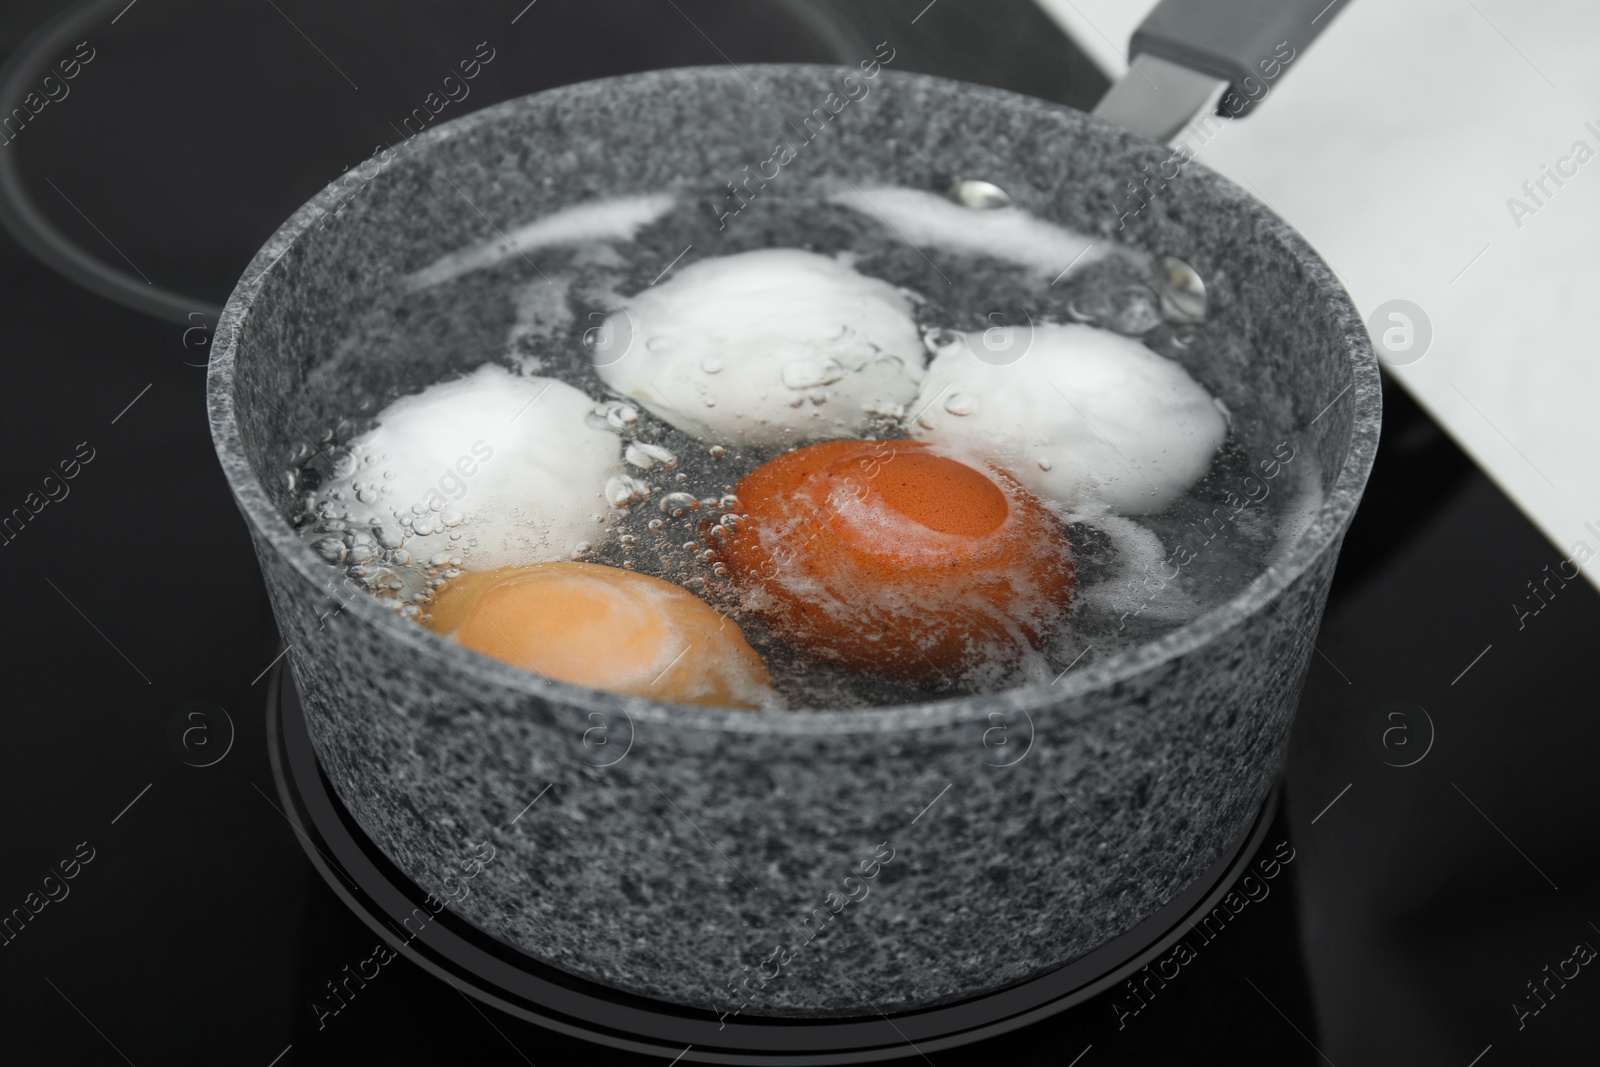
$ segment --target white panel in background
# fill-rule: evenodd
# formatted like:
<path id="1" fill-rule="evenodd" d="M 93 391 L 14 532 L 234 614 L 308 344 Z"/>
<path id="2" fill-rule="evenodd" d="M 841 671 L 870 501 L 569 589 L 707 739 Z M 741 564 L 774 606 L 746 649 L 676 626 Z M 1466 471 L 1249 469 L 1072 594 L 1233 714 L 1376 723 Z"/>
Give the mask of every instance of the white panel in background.
<path id="1" fill-rule="evenodd" d="M 1198 148 L 1198 159 L 1251 189 L 1300 230 L 1340 275 L 1365 317 L 1392 299 L 1419 305 L 1432 326 L 1431 345 L 1420 359 L 1390 371 L 1558 547 L 1550 562 L 1594 554 L 1584 571 L 1600 585 L 1600 345 L 1594 328 L 1600 305 L 1600 5 L 1540 0 L 1352 0 L 1313 45 L 1298 56 L 1251 117 L 1227 126 Z M 1112 0 L 1041 0 L 1042 5 L 1108 69 L 1121 70 L 1128 36 L 1153 4 Z"/>

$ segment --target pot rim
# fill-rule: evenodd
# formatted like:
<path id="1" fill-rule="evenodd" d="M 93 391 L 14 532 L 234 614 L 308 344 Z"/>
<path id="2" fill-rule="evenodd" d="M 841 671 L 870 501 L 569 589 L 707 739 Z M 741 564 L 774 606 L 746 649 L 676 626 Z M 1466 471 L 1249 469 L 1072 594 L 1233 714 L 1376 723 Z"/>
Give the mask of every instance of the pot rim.
<path id="1" fill-rule="evenodd" d="M 1345 290 L 1305 239 L 1257 198 L 1206 166 L 1193 161 L 1188 168 L 1250 214 L 1262 239 L 1272 241 L 1300 267 L 1331 313 L 1349 359 L 1351 382 L 1328 407 L 1350 392 L 1355 409 L 1347 455 L 1317 512 L 1290 547 L 1233 597 L 1171 632 L 1053 683 L 903 704 L 844 709 L 738 710 L 654 701 L 545 678 L 476 653 L 407 620 L 369 596 L 351 595 L 344 608 L 418 657 L 433 659 L 535 702 L 608 715 L 623 712 L 633 721 L 707 732 L 805 736 L 865 734 L 945 728 L 965 723 L 986 723 L 997 705 L 1011 712 L 1070 712 L 1077 699 L 1185 656 L 1264 609 L 1341 538 L 1359 502 L 1376 453 L 1381 412 L 1381 389 L 1377 361 L 1364 323 Z M 341 197 L 337 180 L 319 191 L 279 227 L 253 258 L 225 304 L 214 334 L 206 391 L 214 447 L 238 505 L 250 526 L 313 587 L 323 587 L 334 571 L 314 553 L 274 507 L 246 455 L 237 428 L 233 390 L 239 340 L 265 278 Z M 728 81 L 850 69 L 826 64 L 745 64 L 738 73 L 723 67 L 683 67 L 591 80 L 506 100 L 428 129 L 400 147 L 400 152 L 424 152 L 533 105 L 562 104 L 604 85 L 627 83 L 644 97 L 689 75 Z M 905 85 L 960 86 L 962 93 L 1001 108 L 1026 107 L 1038 117 L 1079 125 L 1074 133 L 1146 143 L 1128 130 L 1066 106 L 1008 91 L 930 75 L 884 69 L 880 74 Z"/>

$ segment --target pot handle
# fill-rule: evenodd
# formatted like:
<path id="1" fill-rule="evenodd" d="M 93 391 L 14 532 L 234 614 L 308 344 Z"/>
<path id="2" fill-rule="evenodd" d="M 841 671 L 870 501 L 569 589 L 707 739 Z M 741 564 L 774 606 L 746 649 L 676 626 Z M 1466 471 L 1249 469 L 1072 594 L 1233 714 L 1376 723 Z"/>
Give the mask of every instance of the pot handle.
<path id="1" fill-rule="evenodd" d="M 1093 112 L 1160 141 L 1170 139 L 1221 90 L 1218 113 L 1237 118 L 1249 112 L 1267 93 L 1286 67 L 1319 35 L 1346 4 L 1340 0 L 1161 0 L 1135 31 L 1130 44 L 1131 66 Z"/>

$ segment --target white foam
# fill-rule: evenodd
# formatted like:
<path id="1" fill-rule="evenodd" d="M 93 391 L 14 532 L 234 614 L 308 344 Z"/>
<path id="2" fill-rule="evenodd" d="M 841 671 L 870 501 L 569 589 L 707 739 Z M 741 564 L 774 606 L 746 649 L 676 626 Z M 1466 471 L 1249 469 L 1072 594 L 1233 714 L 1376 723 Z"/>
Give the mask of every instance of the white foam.
<path id="1" fill-rule="evenodd" d="M 850 188 L 831 195 L 830 200 L 887 224 L 915 246 L 934 246 L 954 252 L 998 258 L 1044 272 L 1053 282 L 1106 256 L 1111 244 L 1097 241 L 1013 207 L 984 210 L 970 209 L 927 190 L 887 186 L 879 186 L 858 190 Z"/>
<path id="2" fill-rule="evenodd" d="M 702 260 L 679 268 L 667 282 L 643 290 L 607 321 L 608 336 L 627 341 L 621 356 L 611 349 L 595 362 L 604 382 L 682 431 L 705 440 L 731 444 L 776 445 L 862 435 L 875 415 L 900 416 L 917 389 L 926 356 L 907 296 L 887 282 L 862 275 L 840 260 L 796 249 L 767 249 Z"/>
<path id="3" fill-rule="evenodd" d="M 673 206 L 675 199 L 671 194 L 652 194 L 587 202 L 555 212 L 486 241 L 444 255 L 406 277 L 405 284 L 411 291 L 431 287 L 544 247 L 604 240 L 629 240 L 641 227 L 658 219 Z"/>

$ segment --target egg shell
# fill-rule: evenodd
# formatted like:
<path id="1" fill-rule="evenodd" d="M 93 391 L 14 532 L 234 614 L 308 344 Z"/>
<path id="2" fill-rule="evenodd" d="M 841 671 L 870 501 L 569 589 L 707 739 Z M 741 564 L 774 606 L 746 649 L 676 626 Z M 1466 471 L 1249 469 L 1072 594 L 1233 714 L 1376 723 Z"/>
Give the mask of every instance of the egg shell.
<path id="1" fill-rule="evenodd" d="M 899 416 L 916 393 L 927 357 L 906 296 L 888 282 L 862 275 L 837 259 L 797 249 L 766 249 L 701 260 L 678 268 L 670 279 L 641 292 L 607 320 L 604 337 L 628 339 L 620 354 L 613 345 L 595 358 L 597 373 L 607 384 L 681 430 L 706 441 L 724 444 L 770 446 L 861 435 L 876 415 Z"/>
<path id="2" fill-rule="evenodd" d="M 1162 512 L 1206 473 L 1227 432 L 1227 422 L 1211 396 L 1179 363 L 1157 354 L 1135 339 L 1083 324 L 1035 324 L 1030 334 L 1008 335 L 1006 344 L 1025 343 L 1025 352 L 1012 362 L 990 362 L 981 332 L 962 334 L 962 343 L 945 346 L 932 361 L 912 410 L 920 414 L 906 427 L 914 438 L 970 451 L 1005 470 L 1040 497 L 1071 509 L 1094 500 L 1130 516 Z"/>
<path id="3" fill-rule="evenodd" d="M 844 441 L 818 444 L 784 454 L 747 475 L 735 488 L 742 512 L 721 553 L 729 572 L 744 590 L 744 603 L 789 644 L 825 660 L 888 676 L 916 676 L 952 684 L 976 670 L 1004 668 L 1040 646 L 1068 607 L 1076 572 L 1065 532 L 1052 514 L 1013 479 L 967 458 L 911 441 Z"/>
<path id="4" fill-rule="evenodd" d="M 556 562 L 461 575 L 436 596 L 425 625 L 475 651 L 557 680 L 668 702 L 742 708 L 773 706 L 776 701 L 765 666 L 736 624 L 686 590 L 664 580 L 613 567 L 580 562 Z"/>
<path id="5" fill-rule="evenodd" d="M 620 439 L 589 424 L 595 402 L 581 391 L 554 378 L 521 375 L 490 363 L 463 377 L 440 383 L 394 401 L 379 414 L 374 427 L 351 443 L 354 470 L 325 488 L 341 490 L 352 522 L 361 526 L 375 521 L 406 533 L 405 548 L 418 560 L 440 553 L 461 557 L 470 570 L 571 557 L 585 541 L 592 546 L 604 540 L 609 505 L 604 494 L 607 479 L 622 472 Z"/>

